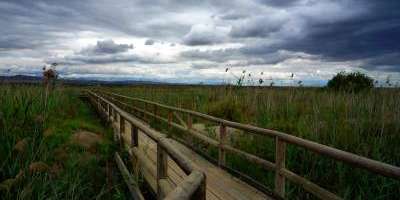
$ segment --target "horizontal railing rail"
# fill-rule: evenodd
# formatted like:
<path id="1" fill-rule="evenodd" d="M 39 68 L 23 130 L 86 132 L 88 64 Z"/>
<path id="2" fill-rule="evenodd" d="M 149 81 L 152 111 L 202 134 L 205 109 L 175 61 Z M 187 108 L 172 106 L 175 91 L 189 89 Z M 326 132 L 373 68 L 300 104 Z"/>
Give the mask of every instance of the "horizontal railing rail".
<path id="1" fill-rule="evenodd" d="M 277 131 L 231 121 L 219 118 L 202 113 L 186 109 L 174 107 L 143 99 L 125 96 L 115 93 L 103 91 L 99 91 L 100 94 L 121 105 L 129 107 L 136 111 L 164 122 L 180 130 L 184 131 L 206 143 L 214 146 L 219 149 L 218 163 L 221 167 L 225 167 L 225 151 L 231 152 L 240 155 L 250 161 L 261 166 L 266 169 L 275 171 L 275 193 L 281 197 L 285 197 L 285 180 L 287 179 L 292 182 L 298 184 L 307 191 L 322 199 L 341 199 L 340 197 L 297 174 L 291 171 L 285 167 L 286 147 L 287 143 L 306 149 L 321 155 L 327 156 L 335 160 L 343 162 L 359 168 L 365 169 L 371 172 L 394 179 L 400 180 L 400 168 L 389 164 L 374 160 L 351 153 L 291 135 Z M 231 146 L 226 142 L 227 132 L 227 127 L 233 128 L 259 135 L 267 136 L 275 138 L 275 162 L 269 161 L 252 154 Z M 192 128 L 193 117 L 197 117 L 207 121 L 219 124 L 220 128 L 218 141 L 205 135 L 201 132 Z M 145 110 L 138 107 L 122 101 L 122 99 L 139 103 L 143 103 Z M 167 118 L 158 115 L 156 111 L 164 108 L 169 113 Z M 177 116 L 176 113 L 185 114 L 188 116 L 186 122 Z M 176 116 L 180 124 L 176 123 L 171 119 Z M 148 106 L 153 106 L 154 110 L 153 112 L 147 110 Z"/>
<path id="2" fill-rule="evenodd" d="M 119 122 L 119 130 L 116 131 L 115 138 L 118 142 L 123 143 L 123 136 L 125 129 L 125 123 L 130 123 L 131 127 L 131 136 L 130 153 L 138 157 L 141 157 L 138 152 L 139 142 L 138 138 L 139 130 L 154 141 L 157 146 L 157 173 L 156 177 L 157 185 L 157 199 L 162 199 L 179 200 L 190 199 L 203 200 L 206 198 L 205 193 L 206 192 L 205 187 L 206 182 L 204 173 L 195 169 L 191 160 L 185 156 L 174 147 L 169 138 L 148 126 L 114 104 L 105 98 L 91 91 L 87 91 L 92 101 L 108 120 L 113 124 L 115 122 Z M 169 191 L 171 186 L 167 186 L 168 156 L 182 169 L 182 171 L 188 176 L 171 191 Z"/>

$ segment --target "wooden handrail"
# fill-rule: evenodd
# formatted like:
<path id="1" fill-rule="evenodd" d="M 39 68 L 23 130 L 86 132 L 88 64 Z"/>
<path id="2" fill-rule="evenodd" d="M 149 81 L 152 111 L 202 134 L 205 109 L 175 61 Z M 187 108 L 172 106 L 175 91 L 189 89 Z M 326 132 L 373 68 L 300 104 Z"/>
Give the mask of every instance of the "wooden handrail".
<path id="1" fill-rule="evenodd" d="M 122 134 L 125 130 L 125 124 L 126 122 L 130 123 L 132 128 L 131 132 L 131 136 L 134 141 L 130 144 L 131 148 L 135 148 L 139 145 L 137 135 L 139 130 L 156 142 L 157 146 L 157 191 L 158 199 L 173 199 L 177 200 L 196 199 L 205 199 L 205 177 L 204 173 L 199 171 L 193 167 L 193 162 L 173 147 L 170 139 L 166 138 L 166 136 L 147 126 L 108 100 L 91 91 L 86 91 L 92 98 L 93 103 L 96 105 L 98 110 L 107 115 L 107 119 L 111 119 L 116 123 L 119 115 L 119 121 L 120 125 L 118 130 L 119 138 L 122 139 Z M 188 176 L 173 190 L 168 194 L 162 194 L 160 181 L 167 178 L 167 169 L 168 165 L 167 160 L 167 155 L 174 160 L 177 164 Z"/>
<path id="2" fill-rule="evenodd" d="M 231 121 L 219 118 L 191 110 L 170 106 L 155 102 L 138 98 L 126 96 L 110 92 L 100 91 L 98 92 L 109 97 L 113 97 L 145 103 L 147 105 L 153 105 L 156 111 L 156 107 L 166 109 L 168 113 L 175 112 L 186 114 L 191 117 L 198 117 L 220 125 L 226 127 L 231 127 L 251 133 L 265 136 L 274 137 L 276 142 L 276 150 L 275 163 L 272 163 L 256 156 L 232 147 L 227 144 L 222 144 L 220 139 L 218 143 L 204 135 L 199 136 L 198 132 L 194 130 L 175 123 L 169 117 L 166 119 L 157 115 L 142 109 L 132 106 L 132 108 L 142 113 L 168 123 L 170 125 L 187 132 L 207 143 L 218 146 L 221 153 L 225 153 L 220 150 L 227 150 L 241 155 L 256 164 L 260 164 L 267 169 L 275 170 L 275 192 L 281 196 L 284 196 L 284 192 L 285 178 L 291 181 L 301 185 L 304 189 L 321 198 L 340 199 L 339 197 L 292 172 L 286 169 L 284 165 L 286 147 L 285 143 L 289 143 L 306 149 L 321 155 L 327 156 L 336 160 L 388 177 L 400 180 L 400 168 L 389 164 L 374 160 L 351 153 L 291 135 L 277 131 Z M 118 102 L 123 104 L 125 103 L 112 98 Z M 224 158 L 221 154 L 220 159 Z M 223 164 L 222 160 L 218 163 Z"/>

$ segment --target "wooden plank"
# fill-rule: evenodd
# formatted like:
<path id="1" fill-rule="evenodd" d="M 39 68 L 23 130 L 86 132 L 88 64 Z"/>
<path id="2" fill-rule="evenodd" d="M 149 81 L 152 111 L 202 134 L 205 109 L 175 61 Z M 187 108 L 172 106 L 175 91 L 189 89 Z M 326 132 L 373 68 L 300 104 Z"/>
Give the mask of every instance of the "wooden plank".
<path id="1" fill-rule="evenodd" d="M 197 154 L 181 144 L 175 142 L 174 147 L 181 151 L 185 155 L 189 157 L 196 165 L 198 170 L 203 170 L 206 174 L 207 178 L 206 195 L 207 199 L 230 199 L 234 200 L 251 199 L 270 199 L 266 195 L 243 182 L 237 179 L 228 173 L 217 167 L 198 155 Z M 156 145 L 146 136 L 139 134 L 139 140 L 141 145 L 143 144 L 140 149 L 143 149 L 144 155 L 145 158 L 153 161 L 153 165 L 155 165 L 156 155 Z M 186 177 L 185 173 L 171 160 L 169 160 L 168 165 L 168 178 L 172 181 L 179 183 Z"/>

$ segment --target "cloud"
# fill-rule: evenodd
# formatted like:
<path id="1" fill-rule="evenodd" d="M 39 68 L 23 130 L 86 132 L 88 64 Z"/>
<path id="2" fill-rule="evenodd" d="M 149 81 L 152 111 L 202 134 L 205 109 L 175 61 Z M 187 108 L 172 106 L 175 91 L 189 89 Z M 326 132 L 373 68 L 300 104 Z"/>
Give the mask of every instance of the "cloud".
<path id="1" fill-rule="evenodd" d="M 239 11 L 235 10 L 231 10 L 227 12 L 216 16 L 217 17 L 222 20 L 238 20 L 246 18 L 250 15 L 249 14 L 243 13 Z"/>
<path id="2" fill-rule="evenodd" d="M 398 53 L 391 53 L 380 55 L 375 57 L 369 58 L 362 60 L 362 64 L 360 67 L 370 70 L 381 71 L 397 72 L 400 71 L 400 52 L 396 52 Z"/>
<path id="3" fill-rule="evenodd" d="M 119 53 L 126 52 L 130 49 L 133 49 L 133 45 L 131 44 L 116 44 L 113 40 L 109 39 L 110 40 L 98 41 L 97 41 L 96 45 L 87 47 L 80 52 L 80 54 L 92 55 L 90 54 L 115 54 Z"/>
<path id="4" fill-rule="evenodd" d="M 208 69 L 218 67 L 218 63 L 214 62 L 204 61 L 200 61 L 202 62 L 194 62 L 191 64 L 191 68 L 196 69 Z"/>
<path id="5" fill-rule="evenodd" d="M 210 45 L 214 44 L 221 43 L 226 40 L 227 29 L 223 27 L 217 27 L 213 25 L 197 24 L 192 26 L 190 30 L 183 38 L 183 43 L 190 46 L 203 45 Z"/>
<path id="6" fill-rule="evenodd" d="M 271 33 L 279 31 L 287 19 L 285 16 L 279 15 L 278 14 L 274 15 L 258 16 L 252 18 L 243 20 L 237 24 L 234 25 L 230 33 L 231 37 L 268 37 Z"/>
<path id="7" fill-rule="evenodd" d="M 234 59 L 240 57 L 240 52 L 236 49 L 230 48 L 226 48 L 228 49 L 208 50 L 200 50 L 198 49 L 185 51 L 181 52 L 180 56 L 184 59 L 195 60 L 205 60 L 217 62 L 224 62 L 230 59 Z"/>
<path id="8" fill-rule="evenodd" d="M 298 3 L 302 3 L 301 2 L 300 0 L 278 0 L 280 1 L 272 0 L 257 0 L 257 2 L 258 2 L 265 5 L 269 6 L 280 7 L 285 7 L 292 6 Z"/>
<path id="9" fill-rule="evenodd" d="M 151 39 L 148 39 L 145 41 L 145 45 L 152 45 L 156 42 L 155 41 Z"/>
<path id="10" fill-rule="evenodd" d="M 0 5 L 0 69 L 5 73 L 11 65 L 14 73 L 34 71 L 47 62 L 58 61 L 65 63 L 65 74 L 69 69 L 74 70 L 75 74 L 83 73 L 106 72 L 118 68 L 115 72 L 124 75 L 129 71 L 131 75 L 137 72 L 130 68 L 147 69 L 140 72 L 148 77 L 162 77 L 158 74 L 168 74 L 168 79 L 180 79 L 172 76 L 179 71 L 191 74 L 192 79 L 207 79 L 218 78 L 220 67 L 230 64 L 237 69 L 247 67 L 255 69 L 280 69 L 279 73 L 298 71 L 318 70 L 323 78 L 329 77 L 337 70 L 350 69 L 364 69 L 366 73 L 390 73 L 400 77 L 399 43 L 400 33 L 400 0 L 373 1 L 367 0 L 343 0 L 327 1 L 305 0 L 250 0 L 219 1 L 171 0 L 140 1 L 122 0 L 113 3 L 107 0 L 67 1 L 42 0 L 37 1 L 3 0 Z M 159 41 L 166 41 L 155 48 L 143 47 L 143 41 L 149 45 Z"/>
<path id="11" fill-rule="evenodd" d="M 133 49 L 133 44 L 118 44 L 111 40 L 104 40 L 102 41 L 97 41 L 95 45 L 90 45 L 86 47 L 81 50 L 69 55 L 63 56 L 57 56 L 47 59 L 45 63 L 58 63 L 64 65 L 76 65 L 99 64 L 126 63 L 142 63 L 140 64 L 156 63 L 160 64 L 165 63 L 170 63 L 174 61 L 158 58 L 160 57 L 155 56 L 141 56 L 132 52 L 127 52 L 131 49 Z"/>

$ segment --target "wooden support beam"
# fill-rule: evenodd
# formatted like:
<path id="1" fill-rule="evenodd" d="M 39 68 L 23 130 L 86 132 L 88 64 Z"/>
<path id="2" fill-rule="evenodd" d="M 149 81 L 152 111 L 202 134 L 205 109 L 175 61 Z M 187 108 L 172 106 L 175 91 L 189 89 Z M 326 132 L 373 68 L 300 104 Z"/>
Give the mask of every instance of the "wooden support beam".
<path id="1" fill-rule="evenodd" d="M 191 115 L 189 114 L 188 113 L 187 123 L 187 127 L 188 129 L 192 129 L 193 125 L 193 119 Z"/>
<path id="2" fill-rule="evenodd" d="M 204 176 L 204 177 L 200 184 L 201 184 L 192 196 L 191 199 L 192 200 L 206 200 L 206 189 L 207 191 L 206 184 L 206 176 Z"/>
<path id="3" fill-rule="evenodd" d="M 173 112 L 168 112 L 168 127 L 170 130 L 172 121 L 173 116 Z"/>
<path id="4" fill-rule="evenodd" d="M 138 129 L 135 125 L 131 123 L 131 147 L 138 147 Z"/>
<path id="5" fill-rule="evenodd" d="M 112 125 L 114 118 L 113 117 L 114 111 L 113 107 L 110 107 L 110 115 L 109 116 L 111 125 Z"/>
<path id="6" fill-rule="evenodd" d="M 115 121 L 116 123 L 117 119 L 117 114 L 115 109 L 113 109 L 113 121 Z"/>
<path id="7" fill-rule="evenodd" d="M 123 116 L 121 115 L 119 115 L 119 139 L 120 145 L 122 148 L 124 143 L 123 140 L 123 136 L 125 133 L 125 120 Z"/>
<path id="8" fill-rule="evenodd" d="M 166 194 L 163 194 L 162 185 L 161 187 L 160 181 L 167 178 L 168 162 L 168 155 L 165 151 L 160 144 L 157 144 L 157 196 L 158 194 L 157 199 L 164 199 Z"/>
<path id="9" fill-rule="evenodd" d="M 225 166 L 226 159 L 226 155 L 225 151 L 224 146 L 226 143 L 226 127 L 223 123 L 222 125 L 221 123 L 219 133 L 220 131 L 219 138 L 219 145 L 218 150 L 219 148 L 219 153 L 218 164 L 220 167 Z"/>
<path id="10" fill-rule="evenodd" d="M 153 109 L 153 114 L 157 116 L 158 114 L 158 106 L 156 105 L 152 105 L 154 106 Z"/>
<path id="11" fill-rule="evenodd" d="M 107 119 L 110 123 L 111 121 L 111 109 L 112 109 L 110 105 L 110 104 L 107 103 Z"/>
<path id="12" fill-rule="evenodd" d="M 277 136 L 275 140 L 276 146 L 275 159 L 276 164 L 275 179 L 275 192 L 280 196 L 283 198 L 285 197 L 285 176 L 281 174 L 283 173 L 281 171 L 286 168 L 285 167 L 286 147 L 286 142 L 285 142 L 278 137 Z"/>
<path id="13" fill-rule="evenodd" d="M 148 119 L 148 117 L 144 111 L 143 116 L 143 122 L 144 120 L 147 124 L 149 122 Z M 145 101 L 144 106 L 144 110 L 146 110 L 147 112 L 148 106 L 148 105 Z"/>
<path id="14" fill-rule="evenodd" d="M 187 122 L 187 128 L 189 132 L 190 132 L 190 131 L 193 127 L 193 120 L 191 115 L 189 114 L 188 113 Z M 188 133 L 186 139 L 189 144 L 192 145 L 193 143 L 193 139 L 191 135 L 189 134 Z"/>

